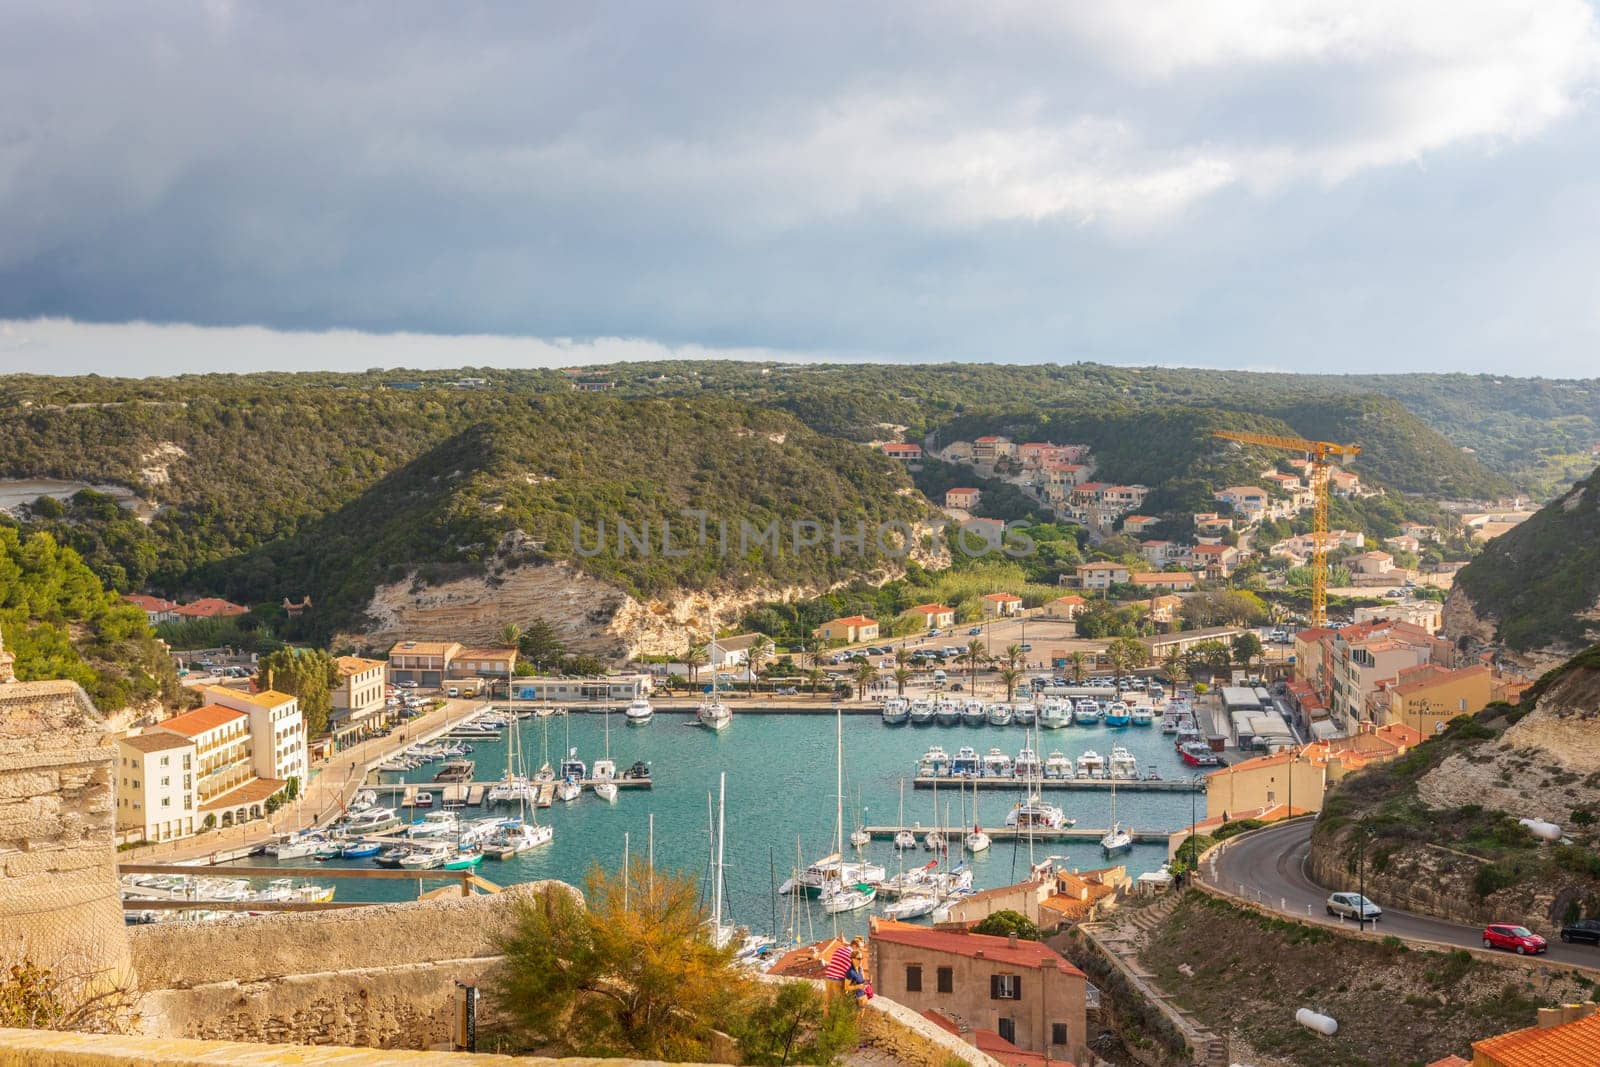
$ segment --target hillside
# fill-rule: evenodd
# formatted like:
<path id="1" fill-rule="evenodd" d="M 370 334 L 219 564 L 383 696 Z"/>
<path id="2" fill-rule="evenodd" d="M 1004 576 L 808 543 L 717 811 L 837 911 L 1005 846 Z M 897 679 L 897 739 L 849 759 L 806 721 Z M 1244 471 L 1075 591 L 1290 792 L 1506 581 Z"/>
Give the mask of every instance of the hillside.
<path id="1" fill-rule="evenodd" d="M 111 713 L 161 700 L 171 702 L 177 696 L 177 678 L 168 656 L 152 635 L 143 612 L 105 590 L 97 578 L 71 549 L 62 548 L 42 532 L 24 539 L 14 527 L 0 526 L 0 632 L 7 650 L 16 655 L 15 670 L 19 680 L 70 679 L 82 685 L 102 712 Z"/>
<path id="2" fill-rule="evenodd" d="M 1456 589 L 1446 611 L 1446 631 L 1454 638 L 1470 633 L 1480 638 L 1490 628 L 1498 639 L 1519 652 L 1546 649 L 1570 651 L 1592 639 L 1600 624 L 1600 468 L 1524 522 L 1486 544 L 1482 553 L 1456 575 Z"/>
<path id="3" fill-rule="evenodd" d="M 1455 719 L 1444 732 L 1393 763 L 1371 767 L 1344 779 L 1328 798 L 1313 835 L 1312 870 L 1325 885 L 1346 880 L 1357 856 L 1357 843 L 1369 832 L 1367 880 L 1375 900 L 1400 908 L 1473 921 L 1517 920 L 1548 935 L 1565 920 L 1600 914 L 1600 710 L 1600 649 L 1598 645 L 1544 677 L 1516 708 L 1496 704 L 1475 716 Z M 1542 819 L 1562 826 L 1566 840 L 1557 846 L 1542 844 L 1516 822 L 1522 818 Z"/>

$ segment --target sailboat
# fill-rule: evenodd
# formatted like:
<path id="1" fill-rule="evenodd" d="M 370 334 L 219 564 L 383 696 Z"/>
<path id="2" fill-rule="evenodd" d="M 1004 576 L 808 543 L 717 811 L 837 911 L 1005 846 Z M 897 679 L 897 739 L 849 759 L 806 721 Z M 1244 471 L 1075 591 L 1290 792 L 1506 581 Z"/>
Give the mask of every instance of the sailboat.
<path id="1" fill-rule="evenodd" d="M 536 798 L 536 787 L 528 780 L 521 755 L 520 727 L 513 715 L 507 740 L 506 769 L 500 781 L 490 787 L 485 798 L 488 803 L 523 803 Z"/>
<path id="2" fill-rule="evenodd" d="M 974 783 L 973 820 L 973 828 L 966 836 L 963 842 L 968 852 L 976 853 L 984 851 L 991 847 L 992 840 L 982 827 L 978 812 L 979 808 L 979 795 L 976 783 Z"/>
<path id="3" fill-rule="evenodd" d="M 841 862 L 835 879 L 824 883 L 821 894 L 821 902 L 825 913 L 834 914 L 857 910 L 870 906 L 876 898 L 877 888 L 864 878 L 849 879 L 849 869 Z M 842 708 L 836 708 L 836 814 L 835 845 L 837 853 L 842 857 L 844 840 L 843 821 L 843 775 Z M 866 871 L 866 864 L 856 865 L 863 876 Z M 876 881 L 881 881 L 883 876 L 880 868 Z"/>
<path id="4" fill-rule="evenodd" d="M 938 828 L 940 824 L 938 810 L 937 793 L 938 782 L 936 778 L 933 784 L 933 817 L 934 828 L 926 833 L 923 840 L 924 847 L 928 850 L 937 852 L 945 848 L 947 844 L 944 832 Z"/>
<path id="5" fill-rule="evenodd" d="M 609 705 L 604 712 L 605 727 L 604 758 L 595 761 L 591 773 L 594 792 L 601 799 L 609 803 L 617 801 L 618 787 L 615 783 L 616 771 L 615 765 L 609 756 Z"/>
<path id="6" fill-rule="evenodd" d="M 1116 817 L 1116 782 L 1113 778 L 1111 789 L 1111 828 L 1101 839 L 1101 846 L 1106 855 L 1110 856 L 1131 851 L 1133 844 L 1132 836 L 1122 828 Z"/>
<path id="7" fill-rule="evenodd" d="M 718 948 L 726 948 L 737 936 L 740 940 L 735 952 L 735 960 L 750 960 L 763 950 L 775 943 L 773 938 L 756 934 L 723 921 L 725 802 L 726 772 L 719 772 L 719 784 L 712 856 L 714 866 L 712 915 L 709 921 L 711 943 Z"/>
<path id="8" fill-rule="evenodd" d="M 1025 780 L 1025 800 L 1014 805 L 1005 820 L 1005 825 L 1020 830 L 1045 829 L 1056 830 L 1071 827 L 1075 821 L 1066 816 L 1061 808 L 1043 800 L 1042 789 L 1030 774 Z M 1038 765 L 1036 757 L 1033 762 L 1033 770 L 1037 773 Z"/>
<path id="9" fill-rule="evenodd" d="M 910 830 L 905 828 L 904 817 L 904 802 L 905 782 L 903 776 L 900 781 L 900 800 L 897 824 L 900 828 L 897 832 L 894 839 L 894 847 L 898 850 L 916 849 L 917 844 L 915 834 Z"/>
<path id="10" fill-rule="evenodd" d="M 858 828 L 850 834 L 850 843 L 859 850 L 870 844 L 872 839 L 870 833 L 866 830 L 864 817 L 865 809 L 861 802 L 861 795 L 858 787 L 858 811 L 860 815 Z"/>
<path id="11" fill-rule="evenodd" d="M 703 726 L 717 732 L 726 728 L 731 724 L 732 712 L 728 706 L 717 699 L 717 676 L 716 672 L 717 644 L 714 638 L 707 658 L 711 669 L 712 681 L 708 698 L 699 705 L 696 715 L 697 721 Z"/>

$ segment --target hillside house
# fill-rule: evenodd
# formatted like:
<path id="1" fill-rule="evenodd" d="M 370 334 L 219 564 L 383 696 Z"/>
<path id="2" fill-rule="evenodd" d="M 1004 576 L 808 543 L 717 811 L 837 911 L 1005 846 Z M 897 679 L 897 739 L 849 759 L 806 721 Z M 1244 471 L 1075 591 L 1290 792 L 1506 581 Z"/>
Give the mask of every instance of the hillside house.
<path id="1" fill-rule="evenodd" d="M 1151 490 L 1147 487 L 1142 485 L 1109 485 L 1100 494 L 1099 502 L 1122 511 L 1129 511 L 1142 505 Z"/>
<path id="2" fill-rule="evenodd" d="M 1087 608 L 1088 602 L 1084 597 L 1074 594 L 1069 594 L 1050 601 L 1043 606 L 1042 615 L 1047 618 L 1067 620 L 1074 620 Z"/>
<path id="3" fill-rule="evenodd" d="M 1408 521 L 1402 523 L 1400 528 L 1402 534 L 1416 538 L 1419 542 L 1430 542 L 1439 540 L 1437 528 L 1430 525 Z"/>
<path id="4" fill-rule="evenodd" d="M 1087 1031 L 1086 1008 L 1088 978 L 1056 951 L 1039 942 L 924 927 L 874 918 L 870 919 L 871 979 L 877 992 L 918 1012 L 932 1010 L 959 1017 L 975 1028 L 993 1029 L 1001 1039 L 1022 1049 L 1070 1062 L 1085 1062 Z"/>
<path id="5" fill-rule="evenodd" d="M 1094 561 L 1077 565 L 1076 574 L 1079 587 L 1088 590 L 1106 590 L 1115 584 L 1126 583 L 1129 579 L 1130 573 L 1127 565 L 1111 561 Z"/>
<path id="6" fill-rule="evenodd" d="M 757 633 L 746 633 L 727 637 L 716 638 L 707 647 L 707 666 L 711 671 L 730 670 L 746 666 L 748 662 L 748 651 L 759 639 L 763 639 L 764 635 Z"/>
<path id="7" fill-rule="evenodd" d="M 1202 570 L 1207 580 L 1223 580 L 1231 576 L 1241 557 L 1241 553 L 1236 547 L 1223 544 L 1198 544 L 1191 549 L 1191 556 L 1194 566 Z"/>
<path id="8" fill-rule="evenodd" d="M 202 598 L 176 607 L 176 614 L 182 620 L 206 619 L 237 616 L 246 614 L 249 609 L 245 607 L 220 598 Z"/>
<path id="9" fill-rule="evenodd" d="M 1193 574 L 1187 571 L 1165 571 L 1159 572 L 1136 573 L 1130 576 L 1131 584 L 1146 589 L 1166 589 L 1178 591 L 1193 590 L 1197 580 Z"/>
<path id="10" fill-rule="evenodd" d="M 910 615 L 921 620 L 925 629 L 948 628 L 954 625 L 955 615 L 954 609 L 941 604 L 921 604 L 910 609 Z"/>
<path id="11" fill-rule="evenodd" d="M 1287 493 L 1291 493 L 1302 488 L 1303 484 L 1300 478 L 1294 475 L 1282 473 L 1272 470 L 1262 472 L 1261 477 L 1263 481 L 1268 482 Z"/>
<path id="12" fill-rule="evenodd" d="M 1016 458 L 1016 445 L 1004 436 L 990 435 L 977 437 L 973 444 L 973 458 L 976 463 L 992 466 L 1001 458 Z"/>
<path id="13" fill-rule="evenodd" d="M 1226 645 L 1236 636 L 1251 631 L 1235 626 L 1219 626 L 1137 638 L 1145 647 L 1150 663 L 1160 663 L 1174 653 L 1182 655 L 1200 644 L 1212 641 L 1219 641 Z"/>
<path id="14" fill-rule="evenodd" d="M 997 617 L 1008 617 L 1021 614 L 1023 607 L 1023 599 L 1017 595 L 1001 592 L 985 594 L 982 598 L 984 611 L 986 615 Z"/>
<path id="15" fill-rule="evenodd" d="M 1403 534 L 1383 539 L 1385 547 L 1395 551 L 1407 552 L 1414 554 L 1420 553 L 1422 546 L 1422 542 L 1414 536 L 1407 534 Z"/>
<path id="16" fill-rule="evenodd" d="M 1442 626 L 1443 604 L 1429 599 L 1358 607 L 1354 609 L 1353 622 L 1359 623 L 1386 619 L 1410 623 L 1430 633 L 1437 633 Z"/>
<path id="17" fill-rule="evenodd" d="M 921 444 L 890 442 L 882 446 L 883 453 L 889 458 L 909 463 L 914 462 L 920 462 L 923 458 L 923 449 Z"/>
<path id="18" fill-rule="evenodd" d="M 859 615 L 834 619 L 825 623 L 815 632 L 823 641 L 851 643 L 875 640 L 879 635 L 879 624 L 873 619 Z"/>
<path id="19" fill-rule="evenodd" d="M 1133 535 L 1139 535 L 1159 524 L 1160 519 L 1154 516 L 1135 514 L 1124 517 L 1122 526 L 1123 532 Z"/>
<path id="20" fill-rule="evenodd" d="M 1214 500 L 1230 505 L 1236 514 L 1252 522 L 1258 521 L 1265 515 L 1271 499 L 1266 489 L 1255 486 L 1232 486 L 1214 493 Z"/>
<path id="21" fill-rule="evenodd" d="M 1163 567 L 1170 563 L 1187 563 L 1191 556 L 1191 547 L 1166 540 L 1153 539 L 1140 542 L 1139 551 L 1140 556 L 1153 566 Z"/>
<path id="22" fill-rule="evenodd" d="M 519 652 L 516 647 L 489 647 L 485 648 L 465 648 L 453 658 L 450 670 L 451 676 L 458 678 L 474 678 L 505 679 L 511 677 L 515 670 Z"/>
<path id="23" fill-rule="evenodd" d="M 1359 476 L 1353 473 L 1337 467 L 1331 467 L 1328 473 L 1328 483 L 1329 491 L 1336 495 L 1345 496 L 1361 495 L 1362 487 Z"/>
<path id="24" fill-rule="evenodd" d="M 122 599 L 143 610 L 151 626 L 161 623 L 175 621 L 180 617 L 178 613 L 179 606 L 176 602 L 153 596 L 141 594 L 124 594 Z"/>
<path id="25" fill-rule="evenodd" d="M 1194 513 L 1192 519 L 1197 534 L 1211 536 L 1223 534 L 1232 529 L 1232 518 L 1222 516 L 1217 513 L 1211 513 Z"/>
<path id="26" fill-rule="evenodd" d="M 1390 553 L 1375 550 L 1348 557 L 1344 562 L 1354 576 L 1379 577 L 1395 573 L 1394 558 Z"/>
<path id="27" fill-rule="evenodd" d="M 1017 458 L 1025 469 L 1045 469 L 1055 465 L 1073 464 L 1082 456 L 1083 446 L 1066 446 L 1036 442 L 1028 442 L 1017 447 Z"/>
<path id="28" fill-rule="evenodd" d="M 944 504 L 946 508 L 968 511 L 978 503 L 981 495 L 979 489 L 968 487 L 957 487 L 946 490 L 944 497 Z"/>
<path id="29" fill-rule="evenodd" d="M 463 650 L 459 643 L 434 641 L 401 641 L 392 646 L 388 655 L 389 681 L 393 684 L 413 683 L 423 688 L 437 688 L 443 685 L 453 661 Z"/>

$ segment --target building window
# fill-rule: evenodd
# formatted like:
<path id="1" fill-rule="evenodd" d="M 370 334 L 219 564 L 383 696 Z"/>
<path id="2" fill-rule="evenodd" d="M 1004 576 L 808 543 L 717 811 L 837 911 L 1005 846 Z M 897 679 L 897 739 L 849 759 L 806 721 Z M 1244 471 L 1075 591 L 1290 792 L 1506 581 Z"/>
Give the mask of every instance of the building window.
<path id="1" fill-rule="evenodd" d="M 1068 1044 L 1069 1036 L 1068 1025 L 1064 1023 L 1052 1023 L 1052 1044 L 1060 1046 L 1064 1046 Z"/>
<path id="2" fill-rule="evenodd" d="M 1008 974 L 991 975 L 991 1000 L 1020 1000 L 1020 976 Z"/>
<path id="3" fill-rule="evenodd" d="M 1008 1017 L 999 1019 L 997 1025 L 997 1030 L 1001 1038 L 1008 1042 L 1014 1043 L 1016 1038 L 1015 1033 L 1015 1020 Z"/>
<path id="4" fill-rule="evenodd" d="M 910 992 L 920 992 L 922 988 L 922 967 L 917 964 L 906 965 L 905 974 L 905 991 Z"/>
<path id="5" fill-rule="evenodd" d="M 936 970 L 937 991 L 942 994 L 953 993 L 953 967 L 941 966 Z"/>

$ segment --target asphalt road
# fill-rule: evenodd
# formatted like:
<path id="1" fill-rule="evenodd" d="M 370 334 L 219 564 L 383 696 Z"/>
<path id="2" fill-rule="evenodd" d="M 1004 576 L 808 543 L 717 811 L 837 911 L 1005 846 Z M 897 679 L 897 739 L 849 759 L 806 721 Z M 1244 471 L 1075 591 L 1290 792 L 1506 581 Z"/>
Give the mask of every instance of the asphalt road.
<path id="1" fill-rule="evenodd" d="M 1325 905 L 1329 892 L 1358 890 L 1355 878 L 1348 886 L 1320 887 L 1307 874 L 1305 869 L 1310 850 L 1312 822 L 1305 819 L 1245 836 L 1217 852 L 1215 865 L 1207 864 L 1200 874 L 1207 883 L 1255 900 L 1271 908 L 1332 925 L 1356 926 L 1353 921 L 1327 917 Z M 1481 926 L 1457 924 L 1441 919 L 1388 909 L 1383 900 L 1372 897 L 1384 914 L 1375 927 L 1378 933 L 1482 949 Z M 1584 945 L 1568 945 L 1552 938 L 1546 958 L 1552 961 L 1600 969 L 1600 948 Z"/>

